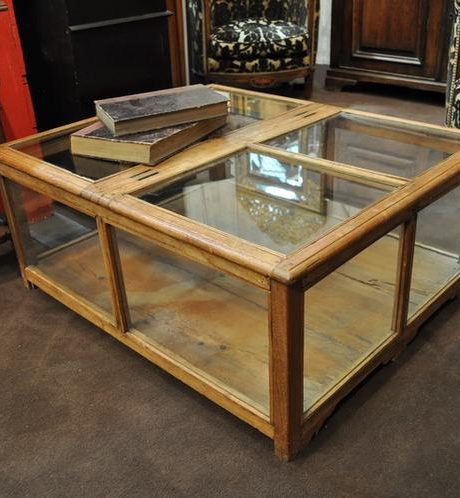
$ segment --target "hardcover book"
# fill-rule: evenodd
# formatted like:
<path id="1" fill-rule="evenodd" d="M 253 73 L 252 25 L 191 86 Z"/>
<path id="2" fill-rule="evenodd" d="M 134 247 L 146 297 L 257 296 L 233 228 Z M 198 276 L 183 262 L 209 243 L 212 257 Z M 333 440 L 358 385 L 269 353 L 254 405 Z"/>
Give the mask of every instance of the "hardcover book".
<path id="1" fill-rule="evenodd" d="M 224 116 L 228 114 L 228 99 L 223 95 L 203 85 L 190 86 L 102 100 L 95 102 L 97 116 L 115 136 L 119 136 L 172 126 L 185 123 Z"/>
<path id="2" fill-rule="evenodd" d="M 71 135 L 71 152 L 78 155 L 96 158 L 154 165 L 169 156 L 193 143 L 226 124 L 226 116 L 212 119 L 144 132 L 117 137 L 113 136 L 110 132 L 101 122 L 97 122 Z"/>

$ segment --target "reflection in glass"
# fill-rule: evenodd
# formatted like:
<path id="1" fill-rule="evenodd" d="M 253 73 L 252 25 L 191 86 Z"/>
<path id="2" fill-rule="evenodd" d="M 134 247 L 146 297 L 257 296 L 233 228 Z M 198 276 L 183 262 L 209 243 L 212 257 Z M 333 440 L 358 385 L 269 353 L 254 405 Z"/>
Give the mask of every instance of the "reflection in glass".
<path id="1" fill-rule="evenodd" d="M 229 113 L 227 125 L 223 128 L 217 131 L 214 135 L 221 135 L 227 132 L 238 129 L 258 121 L 273 118 L 298 107 L 300 104 L 282 101 L 279 101 L 272 97 L 263 97 L 259 96 L 255 97 L 239 94 L 237 91 L 233 93 L 217 90 L 220 93 L 226 96 L 229 100 Z"/>
<path id="2" fill-rule="evenodd" d="M 13 203 L 14 209 L 19 225 L 20 234 L 25 253 L 27 265 L 34 265 L 54 281 L 67 288 L 109 313 L 112 313 L 112 305 L 95 220 L 69 207 L 43 195 L 8 181 Z"/>
<path id="3" fill-rule="evenodd" d="M 146 201 L 252 242 L 283 253 L 289 253 L 318 238 L 324 233 L 383 196 L 386 192 L 364 185 L 326 175 L 304 166 L 285 163 L 275 158 L 252 152 L 244 152 L 166 186 L 158 187 L 140 197 Z"/>
<path id="4" fill-rule="evenodd" d="M 426 135 L 415 128 L 403 127 L 396 122 L 390 122 L 374 118 L 358 116 L 351 114 L 343 113 L 337 116 L 288 133 L 267 142 L 268 145 L 290 151 L 348 164 L 397 176 L 411 178 L 442 161 L 460 149 L 459 141 L 452 138 L 448 131 L 438 132 L 430 131 L 430 138 L 428 142 Z"/>
<path id="5" fill-rule="evenodd" d="M 93 180 L 97 180 L 119 172 L 129 168 L 133 164 L 113 161 L 109 161 L 93 158 L 75 155 L 70 152 L 70 135 L 68 134 L 56 138 L 48 139 L 38 139 L 23 145 L 19 144 L 13 147 L 24 153 L 42 160 L 83 177 Z"/>
<path id="6" fill-rule="evenodd" d="M 460 274 L 460 227 L 459 223 L 460 215 L 460 187 L 452 191 L 420 212 L 418 215 L 412 281 L 409 308 L 409 318 L 425 304 L 451 280 Z"/>
<path id="7" fill-rule="evenodd" d="M 179 362 L 183 363 L 265 414 L 269 412 L 267 292 L 251 286 L 237 279 L 190 261 L 118 229 L 117 237 L 133 332 L 142 339 L 174 355 Z"/>
<path id="8" fill-rule="evenodd" d="M 325 395 L 387 339 L 392 335 L 392 319 L 395 296 L 399 239 L 400 229 L 379 240 L 346 263 L 308 290 L 305 295 L 304 410 L 308 411 Z"/>

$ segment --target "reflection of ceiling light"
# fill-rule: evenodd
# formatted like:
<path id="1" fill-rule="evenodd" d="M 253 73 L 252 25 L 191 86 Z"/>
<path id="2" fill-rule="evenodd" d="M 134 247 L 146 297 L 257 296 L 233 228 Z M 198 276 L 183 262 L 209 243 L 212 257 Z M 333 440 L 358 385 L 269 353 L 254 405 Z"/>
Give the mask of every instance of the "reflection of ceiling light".
<path id="1" fill-rule="evenodd" d="M 277 197 L 289 200 L 297 200 L 297 195 L 293 192 L 292 191 L 277 187 L 273 186 L 266 186 L 264 190 L 265 190 L 265 192 L 276 197 Z"/>

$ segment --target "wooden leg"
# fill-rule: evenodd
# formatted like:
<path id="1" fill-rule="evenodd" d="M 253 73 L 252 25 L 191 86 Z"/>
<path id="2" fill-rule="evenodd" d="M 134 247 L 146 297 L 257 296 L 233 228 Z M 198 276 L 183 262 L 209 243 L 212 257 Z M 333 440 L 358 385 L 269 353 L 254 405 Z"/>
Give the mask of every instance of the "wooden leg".
<path id="1" fill-rule="evenodd" d="M 300 449 L 303 403 L 303 372 L 304 350 L 304 291 L 298 286 L 288 286 L 272 280 L 271 290 L 270 313 L 271 317 L 270 366 L 270 400 L 271 416 L 275 431 L 274 438 L 276 455 L 281 459 L 287 461 L 292 459 Z"/>
<path id="2" fill-rule="evenodd" d="M 130 322 L 129 311 L 122 272 L 119 252 L 115 232 L 113 227 L 105 223 L 101 218 L 97 218 L 97 224 L 101 247 L 112 296 L 112 301 L 117 327 L 123 333 L 129 331 L 130 327 Z"/>
<path id="3" fill-rule="evenodd" d="M 8 224 L 16 254 L 22 279 L 26 288 L 31 288 L 30 284 L 25 274 L 25 269 L 27 265 L 26 256 L 20 233 L 20 228 L 12 204 L 12 197 L 9 189 L 3 177 L 0 177 L 0 196 L 3 200 L 3 204 Z"/>
<path id="4" fill-rule="evenodd" d="M 341 91 L 344 87 L 349 86 L 353 86 L 357 84 L 357 80 L 348 79 L 336 77 L 328 76 L 325 81 L 325 86 L 327 90 L 332 91 Z"/>
<path id="5" fill-rule="evenodd" d="M 394 308 L 392 329 L 398 334 L 404 336 L 406 332 L 408 310 L 409 304 L 415 243 L 416 235 L 417 215 L 415 215 L 403 225 L 402 231 L 400 237 L 398 260 L 398 267 Z"/>
<path id="6" fill-rule="evenodd" d="M 308 100 L 310 99 L 313 91 L 314 77 L 314 70 L 312 70 L 306 77 L 305 75 L 304 92 L 304 97 L 307 101 Z"/>

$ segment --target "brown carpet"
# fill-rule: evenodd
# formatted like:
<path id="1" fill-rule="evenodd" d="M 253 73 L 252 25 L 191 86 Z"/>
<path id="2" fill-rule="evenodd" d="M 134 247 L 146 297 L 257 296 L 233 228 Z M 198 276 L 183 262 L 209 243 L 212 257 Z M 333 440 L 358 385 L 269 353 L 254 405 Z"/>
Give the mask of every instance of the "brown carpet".
<path id="1" fill-rule="evenodd" d="M 291 464 L 283 464 L 275 459 L 270 440 L 184 386 L 38 290 L 26 291 L 19 278 L 12 254 L 0 256 L 0 497 L 9 497 L 311 497 L 456 497 L 460 495 L 460 367 L 460 301 L 454 301 L 443 308 L 421 331 L 418 337 L 394 363 L 380 369 L 344 401 L 309 447 Z M 421 113 L 442 116 L 440 104 L 415 103 Z M 354 98 L 372 103 L 376 97 L 354 91 Z"/>

